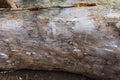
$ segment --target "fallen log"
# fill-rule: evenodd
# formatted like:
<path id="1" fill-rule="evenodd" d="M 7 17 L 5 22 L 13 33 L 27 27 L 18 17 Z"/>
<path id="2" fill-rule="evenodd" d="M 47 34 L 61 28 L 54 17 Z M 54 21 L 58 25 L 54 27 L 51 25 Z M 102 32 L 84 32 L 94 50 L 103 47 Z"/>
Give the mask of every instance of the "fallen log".
<path id="1" fill-rule="evenodd" d="M 3 70 L 14 70 L 23 69 L 44 70 L 53 70 L 66 71 L 70 72 L 79 73 L 92 77 L 103 79 L 119 80 L 120 78 L 120 37 L 119 39 L 120 31 L 120 25 L 119 18 L 120 16 L 118 14 L 113 17 L 110 16 L 110 14 L 106 15 L 101 15 L 99 12 L 98 7 L 93 7 L 95 8 L 72 8 L 61 10 L 57 12 L 52 13 L 51 10 L 44 10 L 35 12 L 27 13 L 20 13 L 4 14 L 2 18 L 0 18 L 0 64 L 0 69 Z M 58 9 L 52 9 L 54 10 L 52 11 L 56 10 Z M 10 15 L 11 16 L 6 16 L 6 15 Z"/>

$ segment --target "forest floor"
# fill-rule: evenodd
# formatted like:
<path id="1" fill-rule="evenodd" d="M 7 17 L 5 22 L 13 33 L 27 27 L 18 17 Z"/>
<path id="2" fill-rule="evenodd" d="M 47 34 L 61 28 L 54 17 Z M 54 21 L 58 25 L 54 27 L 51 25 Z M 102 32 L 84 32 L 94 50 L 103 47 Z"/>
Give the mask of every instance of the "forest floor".
<path id="1" fill-rule="evenodd" d="M 45 71 L 31 70 L 18 70 L 16 71 L 2 71 L 0 74 L 0 80 L 96 80 L 91 78 L 78 74 L 71 73 L 69 72 L 55 71 Z"/>

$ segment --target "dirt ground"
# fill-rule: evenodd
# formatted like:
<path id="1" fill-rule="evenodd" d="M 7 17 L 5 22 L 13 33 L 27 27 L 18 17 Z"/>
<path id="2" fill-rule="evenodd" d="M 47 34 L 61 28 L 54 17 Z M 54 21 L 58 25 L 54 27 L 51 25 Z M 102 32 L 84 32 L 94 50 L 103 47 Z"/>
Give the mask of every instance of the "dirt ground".
<path id="1" fill-rule="evenodd" d="M 75 74 L 67 72 L 53 71 L 42 71 L 28 70 L 18 70 L 16 71 L 2 71 L 0 74 L 0 80 L 96 80 L 91 78 L 78 74 Z"/>

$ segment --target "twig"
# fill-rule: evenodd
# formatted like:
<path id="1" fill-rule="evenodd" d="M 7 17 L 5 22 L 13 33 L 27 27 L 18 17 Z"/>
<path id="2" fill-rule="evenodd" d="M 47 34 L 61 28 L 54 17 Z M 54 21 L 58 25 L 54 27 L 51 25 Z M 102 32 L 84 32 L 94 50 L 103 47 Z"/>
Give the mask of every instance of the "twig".
<path id="1" fill-rule="evenodd" d="M 17 7 L 16 3 L 12 0 L 7 0 L 5 1 L 9 4 L 7 5 L 10 5 L 11 8 L 17 8 Z"/>
<path id="2" fill-rule="evenodd" d="M 96 6 L 96 3 L 76 3 L 70 6 L 58 6 L 44 7 L 39 7 L 25 8 L 0 8 L 0 11 L 34 11 L 46 9 L 61 8 L 60 9 L 66 8 L 79 7 L 89 7 Z"/>

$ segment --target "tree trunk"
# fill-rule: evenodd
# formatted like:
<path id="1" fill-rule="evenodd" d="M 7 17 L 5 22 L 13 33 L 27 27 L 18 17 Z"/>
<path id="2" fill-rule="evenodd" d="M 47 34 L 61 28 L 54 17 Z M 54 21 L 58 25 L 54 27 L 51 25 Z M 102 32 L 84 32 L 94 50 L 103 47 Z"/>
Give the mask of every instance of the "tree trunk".
<path id="1" fill-rule="evenodd" d="M 120 15 L 114 15 L 114 17 L 110 16 L 110 14 L 105 15 L 101 14 L 102 10 L 98 9 L 98 7 L 95 7 L 91 8 L 72 8 L 60 10 L 58 9 L 45 10 L 27 13 L 24 12 L 12 14 L 15 12 L 8 16 L 5 16 L 9 14 L 6 13 L 3 18 L 0 18 L 0 26 L 1 24 L 0 31 L 0 69 L 3 70 L 9 70 L 14 69 L 12 70 L 23 69 L 44 70 L 56 70 L 72 72 L 76 73 L 80 73 L 89 76 L 104 79 L 119 80 L 120 78 L 120 37 L 119 39 L 120 31 L 120 27 L 119 17 Z"/>

